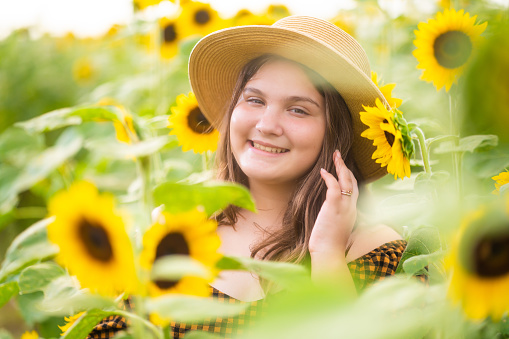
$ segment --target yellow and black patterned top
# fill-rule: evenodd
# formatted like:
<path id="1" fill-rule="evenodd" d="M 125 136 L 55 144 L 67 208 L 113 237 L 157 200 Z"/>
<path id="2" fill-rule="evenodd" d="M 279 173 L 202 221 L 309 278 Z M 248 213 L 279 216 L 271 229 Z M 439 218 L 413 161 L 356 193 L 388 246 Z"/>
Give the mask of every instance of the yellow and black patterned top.
<path id="1" fill-rule="evenodd" d="M 359 292 L 376 282 L 394 274 L 407 243 L 403 240 L 396 240 L 386 243 L 379 247 L 349 263 L 348 265 L 357 288 Z M 249 306 L 238 315 L 233 317 L 212 319 L 201 324 L 171 323 L 171 338 L 183 338 L 188 331 L 200 330 L 214 333 L 226 338 L 240 334 L 243 327 L 251 325 L 254 317 L 258 314 L 263 311 L 264 304 L 263 300 L 251 302 Z M 106 338 L 110 338 L 118 331 L 126 328 L 127 325 L 124 318 L 117 316 L 111 316 L 98 323 L 86 339 Z M 223 303 L 242 303 L 242 302 L 223 293 L 212 287 L 212 297 Z M 425 276 L 420 279 L 426 280 Z"/>

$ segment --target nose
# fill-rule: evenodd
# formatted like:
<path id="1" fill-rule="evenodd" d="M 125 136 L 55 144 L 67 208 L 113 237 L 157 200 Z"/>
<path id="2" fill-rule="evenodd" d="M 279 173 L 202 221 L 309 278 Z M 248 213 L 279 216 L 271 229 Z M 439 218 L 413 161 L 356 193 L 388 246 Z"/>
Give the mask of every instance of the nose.
<path id="1" fill-rule="evenodd" d="M 260 116 L 258 121 L 256 125 L 256 128 L 260 133 L 268 135 L 270 134 L 278 136 L 282 135 L 283 130 L 277 108 L 273 107 L 267 107 Z"/>

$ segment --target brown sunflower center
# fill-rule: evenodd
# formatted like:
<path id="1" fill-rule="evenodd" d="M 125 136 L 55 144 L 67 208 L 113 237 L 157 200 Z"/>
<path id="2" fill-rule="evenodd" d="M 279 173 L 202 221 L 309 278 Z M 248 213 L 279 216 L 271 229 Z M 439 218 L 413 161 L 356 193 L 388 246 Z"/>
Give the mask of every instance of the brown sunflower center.
<path id="1" fill-rule="evenodd" d="M 190 253 L 189 247 L 187 242 L 185 238 L 181 233 L 175 232 L 171 232 L 166 235 L 159 243 L 156 250 L 155 260 L 165 256 L 174 255 L 189 255 Z M 159 288 L 163 289 L 167 289 L 171 288 L 176 285 L 179 281 L 165 280 L 155 280 L 154 282 Z"/>
<path id="2" fill-rule="evenodd" d="M 445 68 L 452 69 L 462 66 L 467 61 L 471 54 L 472 50 L 472 43 L 469 36 L 463 32 L 457 31 L 449 31 L 442 34 L 435 39 L 433 49 L 434 47 L 434 56 L 438 63 Z"/>
<path id="3" fill-rule="evenodd" d="M 211 19 L 210 15 L 208 11 L 204 9 L 203 9 L 195 12 L 194 19 L 195 23 L 200 24 L 198 25 L 203 25 L 207 24 L 210 20 Z"/>
<path id="4" fill-rule="evenodd" d="M 395 136 L 393 134 L 386 131 L 384 131 L 384 135 L 385 135 L 387 141 L 392 148 L 393 145 L 395 140 Z M 387 119 L 385 119 L 384 118 L 383 123 L 387 124 L 389 123 Z"/>
<path id="5" fill-rule="evenodd" d="M 203 114 L 199 108 L 200 107 L 197 107 L 190 111 L 190 112 L 187 118 L 189 128 L 195 132 L 201 134 L 208 134 L 212 132 L 213 130 L 212 126 Z"/>
<path id="6" fill-rule="evenodd" d="M 89 254 L 95 259 L 102 262 L 107 262 L 113 259 L 113 253 L 111 243 L 108 234 L 102 225 L 98 223 L 90 221 L 86 219 L 82 219 L 80 223 L 78 228 L 79 236 Z"/>
<path id="7" fill-rule="evenodd" d="M 474 264 L 475 272 L 481 277 L 491 278 L 501 276 L 509 273 L 509 234 L 507 234 L 502 236 L 498 235 L 495 237 L 487 237 L 479 240 L 479 241 L 474 249 Z"/>
<path id="8" fill-rule="evenodd" d="M 175 26 L 174 24 L 170 24 L 165 27 L 164 28 L 162 32 L 163 37 L 163 41 L 166 43 L 170 43 L 175 41 L 177 37 L 177 35 L 175 30 Z"/>

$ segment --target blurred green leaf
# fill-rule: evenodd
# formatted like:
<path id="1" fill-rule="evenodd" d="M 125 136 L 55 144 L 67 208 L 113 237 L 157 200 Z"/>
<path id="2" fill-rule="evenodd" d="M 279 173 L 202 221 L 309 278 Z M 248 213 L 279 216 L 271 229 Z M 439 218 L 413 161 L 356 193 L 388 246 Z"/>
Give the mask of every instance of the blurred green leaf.
<path id="1" fill-rule="evenodd" d="M 168 256 L 164 256 L 156 260 L 151 271 L 151 279 L 154 280 L 160 279 L 173 280 L 175 281 L 180 279 L 185 276 L 192 276 L 206 278 L 210 278 L 212 274 L 209 269 L 198 261 L 188 256 L 180 255 L 170 255 Z"/>
<path id="2" fill-rule="evenodd" d="M 225 256 L 216 266 L 221 269 L 237 269 L 250 271 L 265 279 L 269 280 L 276 283 L 283 288 L 288 289 L 303 284 L 310 283 L 310 275 L 306 268 L 301 265 L 283 262 L 257 260 L 246 257 L 241 257 Z"/>
<path id="3" fill-rule="evenodd" d="M 75 313 L 78 310 L 83 310 L 99 308 L 99 309 L 110 308 L 115 308 L 119 305 L 112 299 L 88 292 L 88 290 L 80 289 L 79 283 L 75 277 L 66 275 L 62 275 L 50 281 L 44 290 L 44 298 L 41 299 L 37 306 L 41 310 L 49 314 L 63 316 Z"/>
<path id="4" fill-rule="evenodd" d="M 76 321 L 61 338 L 64 339 L 79 339 L 86 338 L 95 326 L 103 319 L 112 315 L 116 315 L 115 312 L 93 309 L 93 310 L 88 311 L 79 318 Z"/>
<path id="5" fill-rule="evenodd" d="M 438 229 L 434 227 L 428 226 L 420 226 L 413 230 L 410 235 L 405 251 L 403 253 L 398 266 L 396 270 L 396 274 L 397 273 L 404 271 L 405 261 L 412 257 L 431 254 L 437 251 L 442 250 L 441 239 Z M 414 264 L 416 265 L 421 261 L 416 261 Z"/>
<path id="6" fill-rule="evenodd" d="M 20 273 L 19 280 L 19 287 L 21 293 L 31 293 L 37 291 L 44 290 L 48 283 L 49 283 L 56 278 L 65 274 L 65 270 L 57 264 L 50 262 L 42 263 L 30 266 L 26 268 Z"/>
<path id="7" fill-rule="evenodd" d="M 15 126 L 20 127 L 31 133 L 38 133 L 45 132 L 73 125 L 78 125 L 84 122 L 98 121 L 111 121 L 118 120 L 118 117 L 122 114 L 118 108 L 114 106 L 87 106 L 83 107 L 76 107 L 64 108 L 49 112 L 32 119 L 22 122 L 15 123 Z"/>
<path id="8" fill-rule="evenodd" d="M 13 339 L 12 335 L 5 329 L 1 328 L 0 329 L 0 339 Z"/>
<path id="9" fill-rule="evenodd" d="M 0 308 L 8 302 L 11 298 L 19 293 L 19 289 L 18 284 L 16 281 L 11 281 L 0 285 Z"/>
<path id="10" fill-rule="evenodd" d="M 250 303 L 238 303 L 232 304 L 226 303 L 222 303 L 210 298 L 174 294 L 172 295 L 165 295 L 157 298 L 147 299 L 145 306 L 149 313 L 154 312 L 165 318 L 171 318 L 173 321 L 199 323 L 204 321 L 208 318 L 225 317 L 233 316 L 239 313 L 248 307 Z"/>
<path id="11" fill-rule="evenodd" d="M 188 333 L 186 333 L 186 339 L 218 339 L 222 338 L 222 336 L 210 333 L 210 332 L 201 331 L 195 330 L 197 331 L 192 331 Z"/>
<path id="12" fill-rule="evenodd" d="M 420 274 L 427 274 L 427 271 L 425 269 L 426 266 L 439 260 L 443 259 L 446 253 L 445 251 L 437 251 L 430 254 L 425 254 L 413 256 L 406 259 L 403 264 L 403 268 L 404 272 L 411 275 Z"/>
<path id="13" fill-rule="evenodd" d="M 255 205 L 248 189 L 241 185 L 224 182 L 207 182 L 193 185 L 167 182 L 160 185 L 155 188 L 153 194 L 156 205 L 165 204 L 165 210 L 172 213 L 176 213 L 192 209 L 198 206 L 203 206 L 207 214 L 210 215 L 226 207 L 230 204 L 255 212 Z"/>
<path id="14" fill-rule="evenodd" d="M 44 148 L 44 139 L 42 135 L 27 133 L 24 129 L 12 127 L 4 131 L 0 136 L 0 160 L 5 163 L 19 167 L 23 166 L 27 160 L 34 156 Z"/>
<path id="15" fill-rule="evenodd" d="M 39 302 L 43 299 L 44 295 L 40 290 L 36 292 L 27 294 L 22 294 L 17 298 L 18 304 L 19 309 L 25 322 L 29 327 L 37 323 L 44 321 L 49 317 L 47 313 L 40 310 L 38 306 Z"/>
<path id="16" fill-rule="evenodd" d="M 139 157 L 151 155 L 163 149 L 170 149 L 178 146 L 178 141 L 173 136 L 164 135 L 132 144 L 118 143 L 112 143 L 106 146 L 103 140 L 96 140 L 86 143 L 85 147 L 91 151 L 108 158 L 119 159 L 129 159 L 133 157 Z"/>
<path id="17" fill-rule="evenodd" d="M 52 257 L 58 253 L 58 246 L 48 243 L 46 226 L 53 221 L 53 218 L 47 218 L 36 223 L 28 228 L 17 236 L 6 251 L 6 255 L 0 269 L 0 282 L 4 281 L 9 275 L 17 273 L 27 266 Z"/>
<path id="18" fill-rule="evenodd" d="M 449 141 L 443 142 L 434 150 L 435 153 L 440 154 L 454 152 L 470 152 L 486 150 L 495 147 L 498 143 L 498 135 L 472 135 L 460 139 L 457 147 L 454 142 Z"/>
<path id="19" fill-rule="evenodd" d="M 56 145 L 47 149 L 36 157 L 30 160 L 17 176 L 13 181 L 5 183 L 0 187 L 0 190 L 5 190 L 12 194 L 21 192 L 29 188 L 41 180 L 45 178 L 53 171 L 74 155 L 80 150 L 83 141 L 81 137 L 71 130 L 66 130 L 59 138 Z"/>

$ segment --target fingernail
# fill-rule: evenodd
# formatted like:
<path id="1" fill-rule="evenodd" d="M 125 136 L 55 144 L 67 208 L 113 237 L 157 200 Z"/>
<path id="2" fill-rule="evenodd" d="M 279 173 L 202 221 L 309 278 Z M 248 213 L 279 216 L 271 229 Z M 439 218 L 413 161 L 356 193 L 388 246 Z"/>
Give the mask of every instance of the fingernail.
<path id="1" fill-rule="evenodd" d="M 322 169 L 321 167 L 320 172 L 325 173 L 326 173 L 326 171 L 323 167 Z"/>

